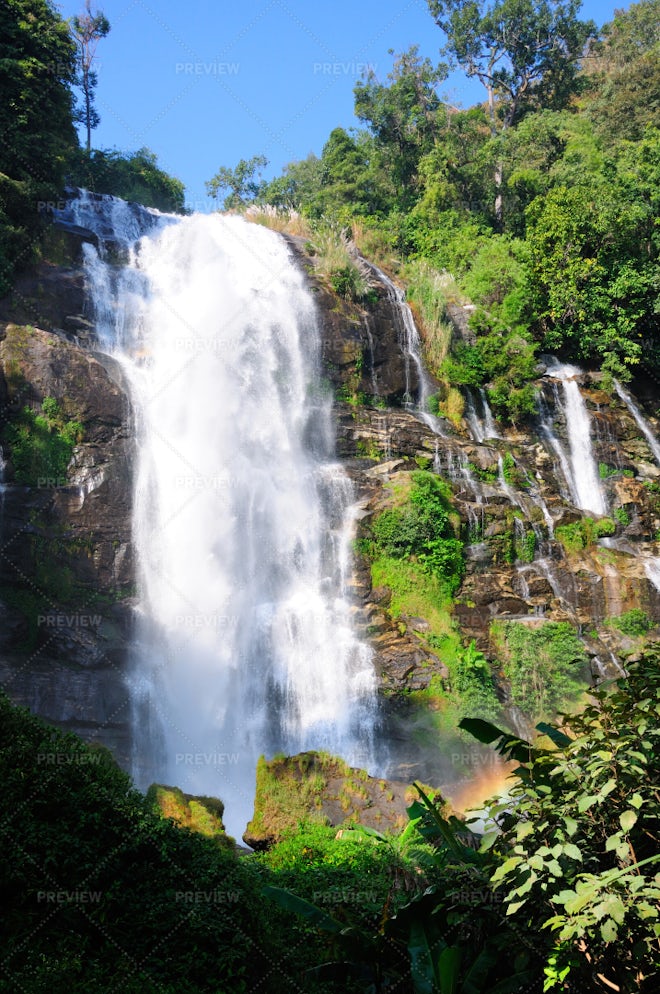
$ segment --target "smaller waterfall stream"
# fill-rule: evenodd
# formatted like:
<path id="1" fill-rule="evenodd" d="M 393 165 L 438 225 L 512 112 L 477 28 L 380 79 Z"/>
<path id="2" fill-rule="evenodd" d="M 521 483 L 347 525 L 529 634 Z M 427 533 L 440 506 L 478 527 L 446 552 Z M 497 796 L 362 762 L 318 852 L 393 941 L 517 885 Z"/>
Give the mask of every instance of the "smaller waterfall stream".
<path id="1" fill-rule="evenodd" d="M 615 388 L 619 397 L 623 400 L 645 438 L 656 461 L 660 466 L 660 443 L 652 431 L 643 415 L 631 396 L 624 389 L 618 381 L 614 380 Z"/>
<path id="2" fill-rule="evenodd" d="M 419 333 L 411 310 L 405 299 L 405 292 L 400 288 L 380 269 L 374 263 L 367 263 L 386 288 L 395 313 L 399 318 L 399 340 L 405 363 L 406 387 L 405 406 L 430 428 L 436 434 L 444 438 L 446 433 L 439 418 L 428 411 L 428 401 L 434 390 L 432 382 L 424 366 L 421 355 L 421 343 Z M 410 372 L 412 366 L 415 370 L 418 383 L 418 391 L 417 398 L 413 398 Z"/>
<path id="3" fill-rule="evenodd" d="M 591 420 L 576 378 L 582 374 L 578 367 L 560 363 L 555 357 L 547 360 L 546 376 L 561 383 L 563 390 L 563 401 L 558 392 L 554 395 L 565 417 L 569 446 L 568 457 L 555 431 L 553 423 L 543 418 L 542 431 L 558 457 L 575 505 L 585 511 L 600 515 L 607 514 L 607 507 L 598 473 L 598 469 L 591 438 Z"/>

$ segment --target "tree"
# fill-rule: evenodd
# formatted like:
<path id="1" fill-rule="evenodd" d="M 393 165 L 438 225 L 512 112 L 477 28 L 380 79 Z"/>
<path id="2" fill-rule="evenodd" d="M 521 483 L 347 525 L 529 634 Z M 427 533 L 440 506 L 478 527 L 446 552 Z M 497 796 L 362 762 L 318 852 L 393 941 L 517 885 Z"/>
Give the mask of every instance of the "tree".
<path id="1" fill-rule="evenodd" d="M 483 742 L 496 743 L 499 753 L 520 763 L 505 799 L 489 808 L 494 830 L 486 832 L 481 849 L 499 853 L 500 864 L 490 879 L 503 896 L 507 917 L 519 934 L 533 935 L 535 947 L 546 950 L 546 990 L 557 988 L 582 991 L 617 991 L 624 994 L 657 992 L 660 979 L 660 723 L 660 646 L 649 647 L 627 676 L 613 687 L 591 691 L 594 699 L 580 714 L 564 716 L 561 726 L 538 724 L 537 729 L 548 737 L 549 748 L 532 747 L 483 722 L 466 719 L 460 725 Z"/>
<path id="2" fill-rule="evenodd" d="M 643 0 L 624 10 L 616 10 L 614 20 L 603 27 L 603 40 L 590 47 L 583 67 L 589 89 L 585 110 L 609 145 L 622 140 L 642 138 L 645 127 L 658 121 L 660 112 L 660 0 Z"/>
<path id="3" fill-rule="evenodd" d="M 263 201 L 276 207 L 298 210 L 310 210 L 319 192 L 321 184 L 322 168 L 321 160 L 311 152 L 305 159 L 291 162 L 284 169 L 282 175 L 272 180 L 263 191 Z"/>
<path id="4" fill-rule="evenodd" d="M 80 15 L 73 18 L 71 22 L 71 29 L 78 48 L 78 64 L 80 72 L 80 83 L 83 93 L 83 107 L 77 111 L 77 119 L 85 124 L 87 153 L 91 151 L 91 132 L 100 122 L 100 117 L 94 105 L 94 92 L 98 81 L 97 74 L 92 68 L 99 40 L 107 36 L 110 30 L 109 22 L 102 12 L 92 13 L 91 0 L 86 0 L 85 11 Z"/>
<path id="5" fill-rule="evenodd" d="M 93 150 L 88 154 L 80 150 L 69 174 L 70 182 L 96 192 L 110 194 L 166 212 L 183 212 L 185 204 L 185 188 L 183 183 L 160 168 L 155 153 L 144 147 L 133 153 L 123 153 L 116 150 Z"/>
<path id="6" fill-rule="evenodd" d="M 448 39 L 444 51 L 471 77 L 476 77 L 486 89 L 491 132 L 494 138 L 519 120 L 527 110 L 542 107 L 561 110 L 575 91 L 580 58 L 584 51 L 587 39 L 597 31 L 594 23 L 580 21 L 577 16 L 582 0 L 495 0 L 491 4 L 481 0 L 427 0 L 431 14 Z M 496 167 L 496 216 L 501 222 L 502 212 L 501 190 L 503 169 Z"/>
<path id="7" fill-rule="evenodd" d="M 265 184 L 259 180 L 260 175 L 269 163 L 264 155 L 257 155 L 247 160 L 241 159 L 233 170 L 222 166 L 212 179 L 205 184 L 208 192 L 211 196 L 217 199 L 223 190 L 229 190 L 223 201 L 224 210 L 238 209 L 257 198 L 265 188 Z"/>
<path id="8" fill-rule="evenodd" d="M 356 117 L 368 124 L 387 167 L 393 176 L 404 209 L 408 204 L 411 189 L 415 184 L 417 168 L 420 157 L 431 149 L 437 129 L 437 115 L 442 105 L 436 90 L 437 84 L 446 78 L 448 67 L 441 65 L 434 67 L 428 59 L 420 59 L 418 46 L 413 46 L 397 57 L 392 72 L 388 75 L 389 85 L 380 84 L 372 70 L 354 88 Z"/>
<path id="9" fill-rule="evenodd" d="M 47 0 L 14 0 L 0 5 L 0 114 L 0 293 L 6 292 L 14 269 L 31 258 L 40 221 L 46 217 L 48 204 L 56 200 L 60 194 L 67 158 L 76 144 L 71 87 L 75 81 L 75 47 L 66 24 Z"/>

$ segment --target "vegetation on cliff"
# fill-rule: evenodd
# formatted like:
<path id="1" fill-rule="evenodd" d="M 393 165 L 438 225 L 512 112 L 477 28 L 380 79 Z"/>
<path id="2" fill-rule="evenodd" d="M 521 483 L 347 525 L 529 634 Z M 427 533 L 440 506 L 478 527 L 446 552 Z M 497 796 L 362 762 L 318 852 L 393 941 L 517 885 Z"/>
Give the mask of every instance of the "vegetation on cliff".
<path id="1" fill-rule="evenodd" d="M 475 305 L 472 341 L 461 343 L 438 371 L 450 385 L 485 386 L 496 412 L 516 422 L 534 412 L 530 386 L 539 349 L 597 365 L 626 381 L 640 364 L 655 374 L 660 370 L 660 354 L 654 328 L 658 289 L 658 174 L 660 158 L 657 0 L 642 0 L 617 14 L 599 35 L 593 23 L 578 20 L 579 4 L 522 4 L 483 4 L 429 3 L 433 15 L 448 35 L 447 53 L 486 86 L 488 102 L 462 111 L 446 104 L 437 93 L 445 71 L 421 58 L 415 46 L 399 56 L 386 82 L 370 73 L 355 86 L 355 113 L 366 127 L 353 136 L 341 128 L 333 129 L 320 158 L 294 162 L 274 181 L 233 187 L 232 208 L 253 201 L 301 213 L 312 226 L 332 220 L 352 233 L 363 252 L 397 267 L 403 280 L 422 262 L 435 276 L 433 311 L 441 311 L 453 297 L 452 284 Z M 437 348 L 432 324 L 426 342 L 431 357 Z"/>

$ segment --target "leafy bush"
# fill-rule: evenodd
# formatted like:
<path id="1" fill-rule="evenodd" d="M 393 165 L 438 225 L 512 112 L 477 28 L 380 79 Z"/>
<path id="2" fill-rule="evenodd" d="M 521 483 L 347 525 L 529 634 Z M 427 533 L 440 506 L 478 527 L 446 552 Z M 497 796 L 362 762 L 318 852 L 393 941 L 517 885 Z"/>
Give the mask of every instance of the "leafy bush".
<path id="1" fill-rule="evenodd" d="M 423 570 L 445 581 L 449 590 L 453 593 L 461 583 L 464 567 L 462 544 L 456 537 L 453 522 L 454 513 L 450 501 L 451 492 L 447 484 L 434 474 L 422 470 L 411 473 L 412 485 L 409 496 L 409 502 L 402 506 L 384 510 L 375 520 L 372 527 L 374 537 L 379 552 L 395 558 L 414 557 Z"/>
<path id="2" fill-rule="evenodd" d="M 613 520 L 607 517 L 595 520 L 589 517 L 585 517 L 571 524 L 558 526 L 555 531 L 555 535 L 568 553 L 581 551 L 594 543 L 598 538 L 615 535 L 616 526 Z"/>
<path id="3" fill-rule="evenodd" d="M 0 869 L 0 883 L 4 912 L 1 932 L 5 965 L 0 990 L 41 994 L 45 989 L 60 994 L 98 994 L 117 988 L 133 994 L 192 994 L 250 990 L 268 972 L 275 953 L 270 935 L 258 921 L 258 881 L 233 852 L 151 813 L 150 806 L 104 749 L 87 747 L 74 736 L 51 729 L 22 709 L 16 709 L 3 694 L 0 698 L 0 810 L 5 858 Z M 270 980 L 273 990 L 291 990 L 291 977 Z"/>
<path id="4" fill-rule="evenodd" d="M 536 628 L 526 623 L 506 622 L 493 626 L 493 636 L 498 641 L 504 674 L 509 682 L 512 703 L 523 711 L 529 718 L 555 715 L 564 706 L 576 698 L 587 685 L 586 672 L 586 652 L 575 631 L 569 623 L 546 622 Z"/>
<path id="5" fill-rule="evenodd" d="M 660 980 L 660 798 L 657 787 L 660 777 L 660 653 L 657 644 L 631 665 L 629 675 L 612 686 L 592 691 L 593 701 L 581 713 L 564 717 L 560 726 L 538 725 L 555 747 L 544 749 L 530 746 L 480 721 L 462 723 L 482 742 L 497 742 L 498 752 L 519 764 L 505 800 L 490 807 L 490 821 L 481 849 L 497 853 L 499 865 L 490 878 L 497 892 L 502 894 L 507 918 L 519 934 L 525 934 L 545 960 L 545 990 L 573 990 L 583 992 L 617 990 L 625 994 L 656 994 Z"/>
<path id="6" fill-rule="evenodd" d="M 652 623 L 645 611 L 641 609 L 632 609 L 616 617 L 611 618 L 610 622 L 624 634 L 631 636 L 640 636 L 646 634 L 652 626 Z"/>

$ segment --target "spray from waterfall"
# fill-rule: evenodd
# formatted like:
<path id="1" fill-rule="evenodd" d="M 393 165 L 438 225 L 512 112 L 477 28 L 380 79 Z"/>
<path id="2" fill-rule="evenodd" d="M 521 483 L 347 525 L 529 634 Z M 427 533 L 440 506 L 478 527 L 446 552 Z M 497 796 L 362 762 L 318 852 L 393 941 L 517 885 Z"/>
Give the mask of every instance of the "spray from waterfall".
<path id="1" fill-rule="evenodd" d="M 87 272 L 101 346 L 122 361 L 131 387 L 137 425 L 138 452 L 134 500 L 134 536 L 139 566 L 139 620 L 129 681 L 134 711 L 135 741 L 134 773 L 141 787 L 156 779 L 225 800 L 229 831 L 240 832 L 251 814 L 256 760 L 260 754 L 325 748 L 351 763 L 372 768 L 376 683 L 370 649 L 353 634 L 349 593 L 355 498 L 351 482 L 335 459 L 330 395 L 321 386 L 319 333 L 313 301 L 283 239 L 275 233 L 236 217 L 194 215 L 183 219 L 146 212 L 136 220 L 136 209 L 113 198 L 98 199 L 86 216 L 84 197 L 75 221 L 124 246 L 127 264 L 117 267 L 90 244 L 86 249 Z"/>

